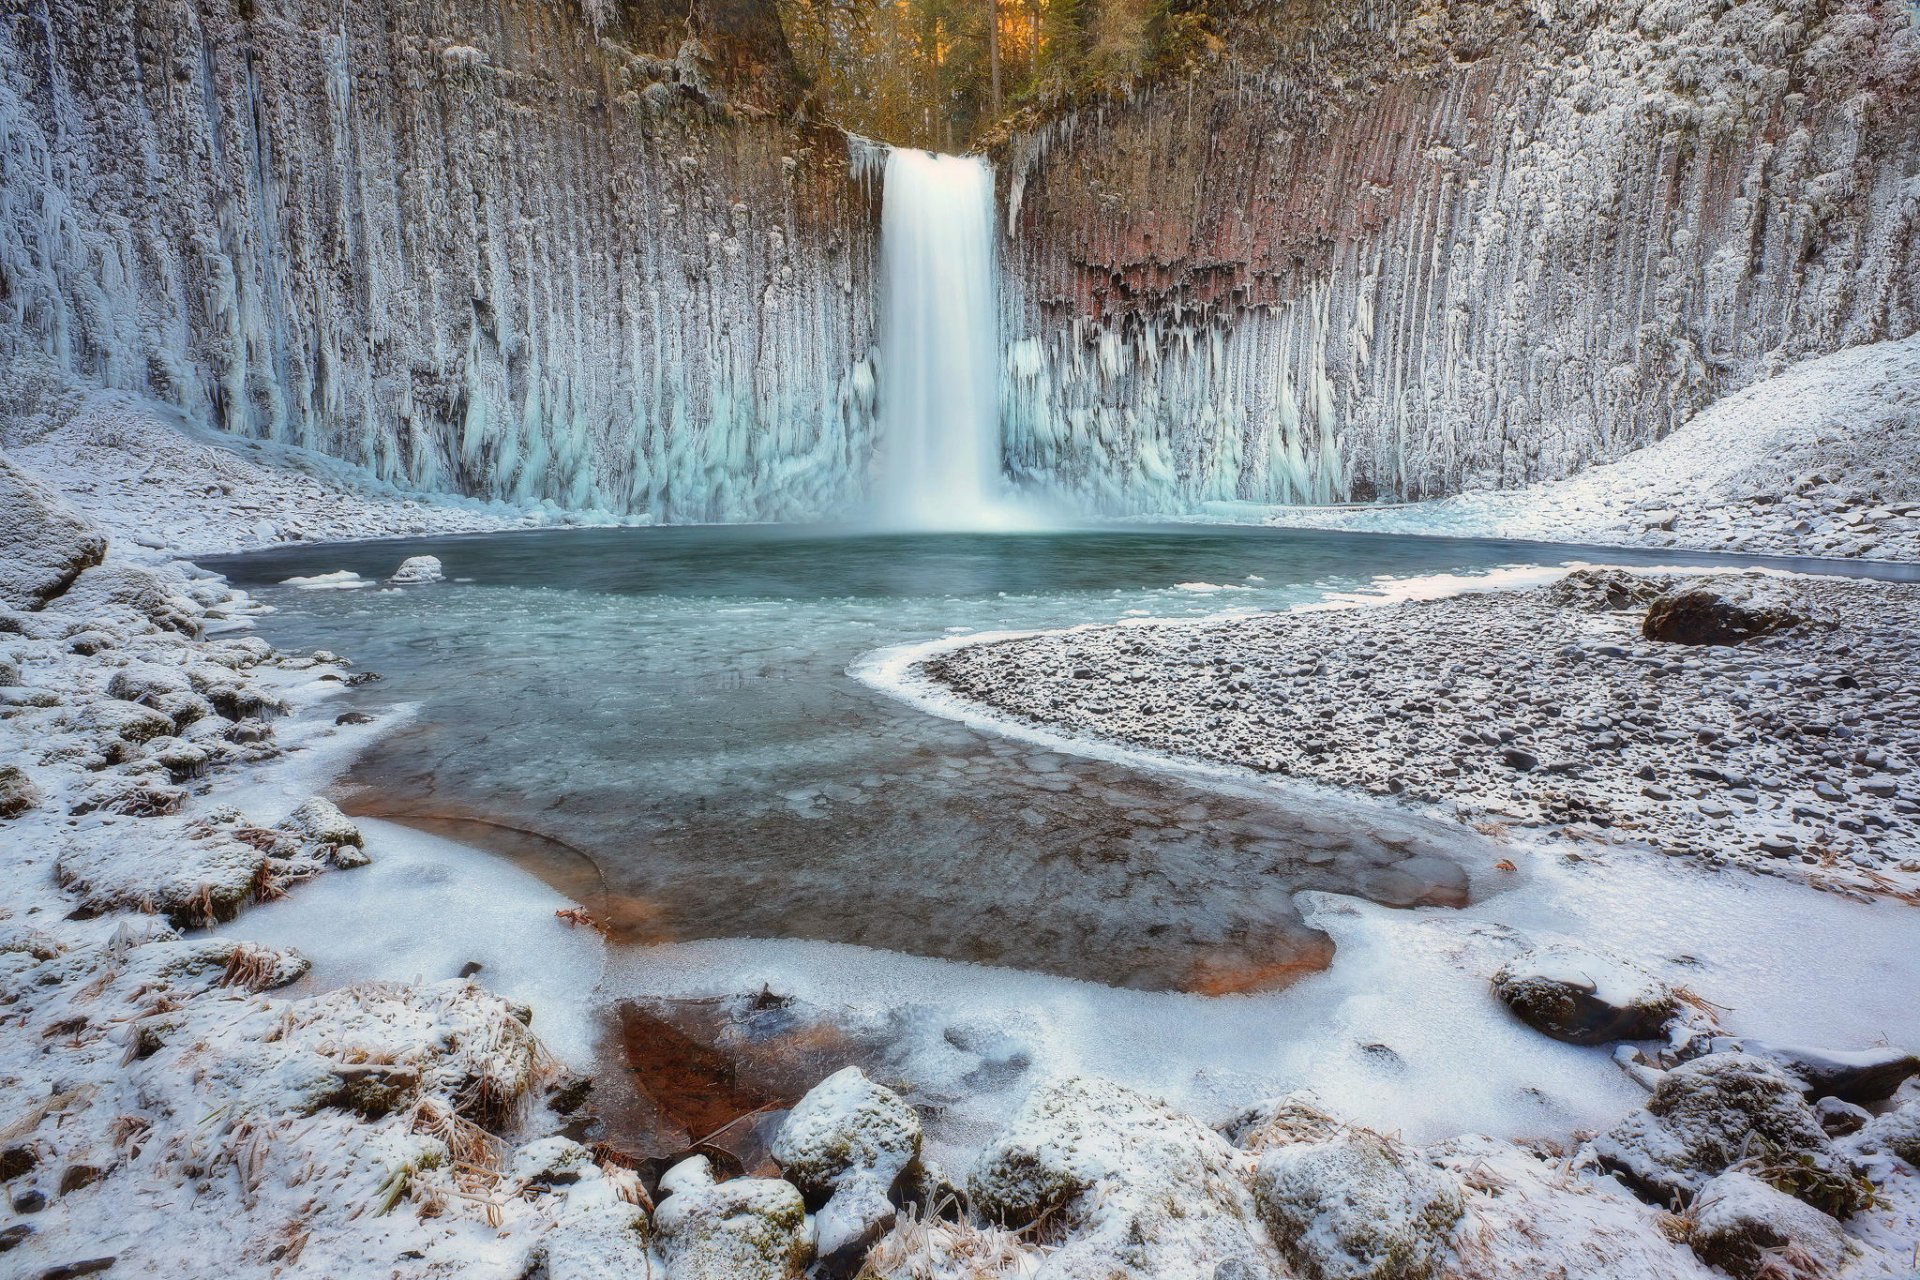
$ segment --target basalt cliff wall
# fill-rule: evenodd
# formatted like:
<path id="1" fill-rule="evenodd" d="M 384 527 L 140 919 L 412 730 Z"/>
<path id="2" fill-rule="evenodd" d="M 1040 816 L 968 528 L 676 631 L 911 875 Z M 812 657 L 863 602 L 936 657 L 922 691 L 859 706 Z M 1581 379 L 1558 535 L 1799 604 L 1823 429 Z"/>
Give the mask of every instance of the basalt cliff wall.
<path id="1" fill-rule="evenodd" d="M 1920 12 L 1903 0 L 1544 0 L 1446 5 L 1435 0 L 1284 0 L 1220 20 L 1228 48 L 1205 73 L 1017 135 L 999 148 L 1006 219 L 1009 465 L 1029 483 L 1077 491 L 1107 510 L 1178 509 L 1220 500 L 1303 501 L 1419 496 L 1558 476 L 1657 439 L 1713 399 L 1804 357 L 1920 329 Z"/>
<path id="2" fill-rule="evenodd" d="M 791 519 L 844 513 L 866 489 L 883 378 L 872 319 L 879 184 L 866 147 L 819 123 L 772 0 L 0 0 L 0 440 L 100 387 L 137 392 L 229 433 L 313 446 L 403 485 L 688 520 Z M 1110 512 L 1187 511 L 1210 502 L 1412 497 L 1555 476 L 1656 439 L 1709 401 L 1811 354 L 1920 330 L 1920 20 L 1907 0 L 1283 0 L 1210 15 L 1220 48 L 1197 70 L 1033 126 L 998 143 L 1006 460 L 1015 478 Z"/>
<path id="3" fill-rule="evenodd" d="M 410 486 L 686 519 L 802 518 L 834 508 L 870 454 L 872 193 L 849 177 L 843 137 L 795 123 L 799 91 L 776 16 L 754 0 L 704 0 L 652 9 L 627 0 L 0 0 L 0 355 L 13 422 L 32 421 L 88 387 L 141 392 L 227 432 L 319 448 Z"/>

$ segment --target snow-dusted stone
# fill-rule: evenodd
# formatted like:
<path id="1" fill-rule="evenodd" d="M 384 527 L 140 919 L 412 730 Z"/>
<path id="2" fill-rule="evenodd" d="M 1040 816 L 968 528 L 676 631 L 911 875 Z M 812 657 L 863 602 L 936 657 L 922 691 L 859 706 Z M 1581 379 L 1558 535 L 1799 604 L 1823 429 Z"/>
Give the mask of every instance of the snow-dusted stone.
<path id="1" fill-rule="evenodd" d="M 143 632 L 151 628 L 192 636 L 199 635 L 204 610 L 176 590 L 178 581 L 148 568 L 115 563 L 99 565 L 85 570 L 59 598 L 58 609 L 62 615 L 84 620 L 91 628 L 105 622 Z"/>
<path id="2" fill-rule="evenodd" d="M 1646 639 L 1690 645 L 1732 645 L 1799 625 L 1807 619 L 1778 587 L 1756 583 L 1720 583 L 1710 586 L 1686 586 L 1664 594 L 1651 602 L 1642 628 Z"/>
<path id="3" fill-rule="evenodd" d="M 716 1184 L 706 1158 L 696 1156 L 675 1166 L 660 1182 L 667 1195 L 655 1214 L 655 1225 L 671 1280 L 797 1280 L 813 1256 L 813 1242 L 807 1225 L 805 1204 L 798 1190 L 783 1180 L 746 1177 Z"/>
<path id="4" fill-rule="evenodd" d="M 19 609 L 38 610 L 65 591 L 88 568 L 100 564 L 106 554 L 106 539 L 84 520 L 58 501 L 50 492 L 0 455 L 0 603 Z"/>
<path id="5" fill-rule="evenodd" d="M 1816 1280 L 1836 1273 L 1854 1251 L 1838 1221 L 1743 1171 L 1728 1171 L 1711 1180 L 1701 1190 L 1692 1209 L 1689 1239 L 1695 1252 L 1705 1261 L 1743 1280 Z"/>
<path id="6" fill-rule="evenodd" d="M 1920 1101 L 1913 1101 L 1877 1117 L 1864 1127 L 1860 1134 L 1862 1149 L 1888 1152 L 1920 1170 Z"/>
<path id="7" fill-rule="evenodd" d="M 405 585 L 414 585 L 438 582 L 444 579 L 443 563 L 433 555 L 419 555 L 406 558 L 387 580 L 390 584 Z"/>
<path id="8" fill-rule="evenodd" d="M 8 688 L 20 686 L 22 676 L 21 669 L 17 662 L 4 654 L 0 654 L 0 688 Z"/>
<path id="9" fill-rule="evenodd" d="M 650 1227 L 646 1213 L 639 1206 L 622 1203 L 593 1208 L 567 1217 L 543 1235 L 538 1250 L 548 1280 L 628 1280 L 650 1274 L 647 1255 Z"/>
<path id="10" fill-rule="evenodd" d="M 893 1091 L 870 1080 L 859 1067 L 849 1066 L 823 1080 L 805 1095 L 786 1118 L 771 1145 L 771 1153 L 785 1176 L 816 1204 L 830 1195 L 849 1175 L 858 1174 L 879 1182 L 884 1192 L 918 1159 L 922 1141 L 922 1124 L 917 1114 Z"/>
<path id="11" fill-rule="evenodd" d="M 135 703 L 116 700 L 105 700 L 88 705 L 81 718 L 85 727 L 113 735 L 132 743 L 142 743 L 173 734 L 175 727 L 171 718 L 151 708 Z"/>
<path id="12" fill-rule="evenodd" d="M 18 765 L 0 765 L 0 820 L 14 818 L 41 803 L 44 798 L 40 790 Z"/>
<path id="13" fill-rule="evenodd" d="M 1456 1181 L 1400 1145 L 1369 1131 L 1350 1129 L 1328 1140 L 1275 1147 L 1261 1157 L 1254 1188 L 1260 1211 L 1277 1245 L 1307 1280 L 1426 1280 L 1438 1273 L 1448 1237 L 1464 1211 L 1462 1192 Z"/>
<path id="14" fill-rule="evenodd" d="M 1108 1081 L 1074 1075 L 1037 1087 L 1009 1127 L 986 1145 L 968 1179 L 973 1208 L 989 1221 L 1018 1228 L 1049 1214 L 1066 1237 L 1040 1273 L 1049 1278 L 1137 1277 L 1141 1280 L 1209 1280 L 1219 1274 L 1266 1280 L 1279 1272 L 1249 1188 L 1250 1163 L 1217 1134 L 1160 1101 Z"/>
<path id="15" fill-rule="evenodd" d="M 1663 1074 L 1645 1108 L 1593 1140 L 1594 1154 L 1641 1193 L 1662 1204 L 1692 1199 L 1711 1178 L 1750 1156 L 1766 1161 L 1768 1180 L 1822 1210 L 1842 1217 L 1867 1203 L 1868 1193 L 1851 1162 L 1834 1146 L 1794 1079 L 1770 1061 L 1744 1054 L 1722 1052 L 1695 1059 Z"/>
<path id="16" fill-rule="evenodd" d="M 107 691 L 109 697 L 158 707 L 158 700 L 167 694 L 192 694 L 192 683 L 182 668 L 137 661 L 117 670 L 108 682 Z"/>
<path id="17" fill-rule="evenodd" d="M 56 883 L 80 898 L 83 909 L 96 913 L 126 909 L 151 911 L 168 916 L 177 924 L 199 926 L 232 919 L 253 895 L 268 856 L 253 846 L 220 834 L 195 838 L 172 832 L 131 831 L 113 840 L 75 840 L 62 851 L 55 864 Z"/>
<path id="18" fill-rule="evenodd" d="M 1618 568 L 1599 567 L 1574 570 L 1547 588 L 1546 597 L 1555 604 L 1589 613 L 1620 612 L 1644 607 L 1666 590 L 1667 582 L 1635 574 Z"/>
<path id="19" fill-rule="evenodd" d="M 356 824 L 346 817 L 332 801 L 316 796 L 304 801 L 276 826 L 280 829 L 312 842 L 333 847 L 349 846 L 357 849 L 363 847 L 363 837 Z"/>
<path id="20" fill-rule="evenodd" d="M 598 1167 L 590 1150 L 581 1144 L 561 1136 L 551 1136 L 527 1143 L 516 1150 L 511 1163 L 510 1175 L 514 1182 L 524 1187 L 537 1186 L 546 1187 L 563 1186 L 578 1182 L 586 1171 Z"/>
<path id="21" fill-rule="evenodd" d="M 1742 1052 L 1774 1062 L 1801 1083 L 1809 1101 L 1829 1097 L 1856 1104 L 1882 1101 L 1891 1097 L 1908 1078 L 1920 1073 L 1920 1056 L 1901 1049 L 1886 1046 L 1850 1051 L 1767 1044 L 1753 1039 L 1718 1037 L 1712 1043 L 1714 1052 Z"/>
<path id="22" fill-rule="evenodd" d="M 1597 1044 L 1618 1040 L 1659 1038 L 1680 1005 L 1672 989 L 1654 975 L 1618 957 L 1565 943 L 1539 947 L 1509 961 L 1496 972 L 1492 980 L 1493 993 L 1520 1019 L 1551 1037 L 1577 1044 Z"/>
<path id="23" fill-rule="evenodd" d="M 164 938 L 132 947 L 124 960 L 128 972 L 146 976 L 154 986 L 166 986 L 177 992 L 196 994 L 220 986 L 257 991 L 280 989 L 302 978 L 310 969 L 310 961 L 297 951 L 218 937 L 184 939 Z"/>

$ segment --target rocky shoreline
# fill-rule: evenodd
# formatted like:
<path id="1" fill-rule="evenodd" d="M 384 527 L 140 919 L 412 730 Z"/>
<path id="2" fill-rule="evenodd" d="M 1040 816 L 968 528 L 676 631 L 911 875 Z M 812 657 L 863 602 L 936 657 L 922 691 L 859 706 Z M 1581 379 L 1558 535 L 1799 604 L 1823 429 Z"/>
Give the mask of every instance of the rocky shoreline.
<path id="1" fill-rule="evenodd" d="M 1823 887 L 1914 899 L 1920 887 L 1920 798 L 1911 773 L 1920 756 L 1920 585 L 1774 574 L 1680 574 L 1584 569 L 1542 589 L 1201 623 L 1088 628 L 955 648 L 926 660 L 919 671 L 968 700 L 1019 720 L 1166 753 L 1432 806 L 1484 830 L 1535 829 L 1581 849 L 1616 844 L 1803 879 Z M 1709 619 L 1773 618 L 1763 633 L 1663 638 L 1647 617 L 1678 600 Z"/>

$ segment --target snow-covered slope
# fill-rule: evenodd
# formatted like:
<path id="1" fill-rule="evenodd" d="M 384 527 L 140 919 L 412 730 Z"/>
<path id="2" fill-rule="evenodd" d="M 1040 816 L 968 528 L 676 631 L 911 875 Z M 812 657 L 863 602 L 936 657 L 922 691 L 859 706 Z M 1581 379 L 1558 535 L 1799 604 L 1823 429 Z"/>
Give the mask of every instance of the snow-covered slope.
<path id="1" fill-rule="evenodd" d="M 1472 493 L 1428 503 L 1386 507 L 1286 508 L 1268 517 L 1271 523 L 1388 532 L 1423 533 L 1920 561 L 1920 336 L 1846 350 L 1801 366 L 1721 400 L 1661 442 L 1567 479 L 1514 491 Z"/>

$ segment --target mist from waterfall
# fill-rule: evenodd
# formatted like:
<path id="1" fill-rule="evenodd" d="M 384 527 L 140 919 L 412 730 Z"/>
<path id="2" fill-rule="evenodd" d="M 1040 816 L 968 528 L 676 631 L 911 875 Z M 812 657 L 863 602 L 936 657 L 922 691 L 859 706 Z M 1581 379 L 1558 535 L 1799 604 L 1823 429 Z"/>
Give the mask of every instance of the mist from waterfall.
<path id="1" fill-rule="evenodd" d="M 881 447 L 875 509 L 881 522 L 892 527 L 927 529 L 979 529 L 1009 524 L 1001 483 L 999 341 L 995 273 L 993 170 L 986 160 L 895 147 L 887 156 L 883 193 L 880 305 L 880 407 Z"/>

